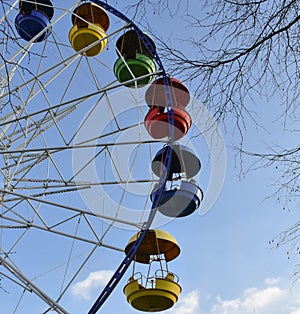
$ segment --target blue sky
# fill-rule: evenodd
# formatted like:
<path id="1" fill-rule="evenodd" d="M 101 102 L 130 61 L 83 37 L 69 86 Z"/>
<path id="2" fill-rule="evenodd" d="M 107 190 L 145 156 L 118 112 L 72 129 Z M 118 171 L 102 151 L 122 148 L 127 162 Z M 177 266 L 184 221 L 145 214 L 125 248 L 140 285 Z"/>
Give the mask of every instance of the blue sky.
<path id="1" fill-rule="evenodd" d="M 297 314 L 300 309 L 298 284 L 293 284 L 293 275 L 296 259 L 288 260 L 285 248 L 273 249 L 268 242 L 274 237 L 294 223 L 297 218 L 296 213 L 283 211 L 279 205 L 272 200 L 264 200 L 267 193 L 272 191 L 272 187 L 268 187 L 273 173 L 269 171 L 261 170 L 259 174 L 251 173 L 243 179 L 238 179 L 238 169 L 229 161 L 233 159 L 233 153 L 229 147 L 227 153 L 228 162 L 225 182 L 221 194 L 216 203 L 206 215 L 202 216 L 196 213 L 186 218 L 170 222 L 161 228 L 175 236 L 182 249 L 181 255 L 174 261 L 170 262 L 170 268 L 179 275 L 183 291 L 178 303 L 173 309 L 164 312 L 173 314 L 188 313 L 195 314 L 226 313 L 230 314 L 239 313 L 284 313 Z M 99 287 L 105 282 L 104 277 L 105 271 L 95 268 L 96 272 L 91 273 L 73 287 L 72 293 L 84 302 L 93 299 L 98 281 Z M 123 313 L 136 313 L 130 306 L 126 307 L 121 284 L 102 308 L 104 312 L 118 312 L 121 308 Z"/>
<path id="2" fill-rule="evenodd" d="M 155 222 L 156 226 L 174 235 L 181 248 L 181 255 L 169 264 L 169 268 L 178 275 L 183 290 L 178 303 L 164 314 L 245 314 L 249 313 L 274 314 L 300 314 L 299 283 L 293 284 L 293 275 L 297 261 L 296 257 L 289 259 L 286 253 L 288 247 L 273 248 L 268 242 L 298 220 L 296 210 L 285 211 L 276 198 L 265 199 L 275 191 L 274 181 L 278 175 L 275 168 L 261 169 L 243 176 L 240 171 L 241 164 L 233 148 L 241 138 L 234 132 L 235 124 L 229 119 L 219 129 L 226 151 L 226 161 L 224 182 L 220 192 L 218 187 L 210 185 L 212 173 L 223 181 L 223 173 L 214 173 L 207 136 L 191 137 L 201 128 L 201 118 L 192 102 L 187 108 L 193 118 L 193 127 L 181 143 L 192 145 L 201 161 L 202 167 L 197 180 L 205 195 L 216 196 L 212 206 L 198 211 L 187 218 L 168 220 L 159 215 Z M 77 269 L 93 248 L 49 233 L 32 231 L 24 236 L 11 256 L 24 273 L 54 298 L 60 289 L 63 276 L 67 278 Z M 135 94 L 119 89 L 109 94 L 110 103 L 95 97 L 78 105 L 77 110 L 57 123 L 58 127 L 45 127 L 43 135 L 33 142 L 31 148 L 66 145 L 64 140 L 72 138 L 76 129 L 91 109 L 95 115 L 85 121 L 76 138 L 79 143 L 88 134 L 113 130 L 115 126 L 109 109 L 101 111 L 102 106 L 114 105 L 114 112 L 120 112 L 118 120 L 124 128 L 136 118 L 140 123 L 148 109 L 143 102 L 143 88 Z M 70 286 L 62 301 L 63 306 L 72 314 L 82 314 L 88 310 L 123 258 L 124 253 L 106 248 L 99 248 Z M 125 187 L 135 198 L 122 199 L 122 205 L 130 210 L 119 214 L 118 218 L 123 219 L 148 213 L 141 210 L 140 201 L 145 203 L 147 186 L 123 184 L 101 188 L 97 186 L 77 193 L 49 195 L 46 200 L 86 209 L 102 214 L 115 213 Z M 278 119 L 280 112 L 275 99 L 270 104 L 259 98 L 254 106 L 251 102 L 251 109 L 258 111 L 257 119 L 270 133 L 258 128 L 248 120 L 244 138 L 244 148 L 249 151 L 266 151 L 270 143 L 284 143 L 288 146 L 296 143 L 297 139 L 290 133 L 285 133 Z M 94 89 L 88 63 L 81 62 L 81 71 L 76 73 L 68 91 L 64 85 L 72 75 L 75 63 L 70 65 L 56 80 L 55 84 L 46 86 L 45 93 L 29 101 L 28 112 L 34 112 L 46 106 L 78 97 Z M 100 151 L 98 149 L 59 154 L 31 171 L 29 177 L 69 178 L 76 174 L 76 168 L 83 160 Z M 124 160 L 133 161 L 135 150 L 124 150 L 116 146 L 110 151 L 119 156 L 115 160 L 117 169 L 104 166 L 109 159 L 107 155 L 103 155 L 76 176 L 76 181 L 92 180 L 108 180 L 118 176 L 117 171 L 128 171 L 128 165 L 123 169 Z M 127 303 L 122 291 L 131 273 L 131 267 L 99 313 L 139 313 Z M 112 45 L 91 63 L 91 68 L 98 68 L 97 77 L 102 86 L 111 81 L 111 67 L 117 56 Z M 184 33 L 183 25 L 169 16 L 161 17 L 153 15 L 154 29 L 166 38 Z M 1 283 L 6 292 L 0 292 L 0 313 L 12 313 L 13 305 L 22 297 L 22 290 L 15 289 L 9 281 L 3 279 Z M 27 202 L 20 212 L 27 211 L 30 218 L 31 207 L 37 207 L 39 215 L 53 225 L 67 213 L 57 211 L 49 204 L 38 205 L 36 201 Z M 135 230 L 121 224 L 109 230 L 106 240 L 109 244 L 123 248 Z M 138 169 L 132 178 L 149 174 L 151 157 L 163 144 L 157 143 L 151 152 L 141 150 L 140 155 L 144 158 L 137 161 Z M 40 313 L 47 307 L 27 292 L 26 299 L 20 303 L 17 313 Z M 108 142 L 148 138 L 142 126 L 116 134 L 104 139 Z M 67 31 L 70 27 L 69 15 L 53 28 L 54 36 L 60 44 L 67 43 Z M 86 232 L 86 225 L 78 221 L 78 228 L 67 221 L 63 230 L 95 241 L 92 231 Z M 51 41 L 45 50 L 48 54 L 42 63 L 42 68 L 46 68 L 61 59 Z M 5 251 L 13 240 L 7 230 L 1 230 L 1 245 Z M 59 13 L 75 1 L 65 0 L 63 5 L 54 0 Z M 90 223 L 101 230 L 107 227 L 106 223 L 90 219 Z M 24 61 L 35 69 L 40 65 L 32 56 Z M 22 73 L 16 73 L 13 81 L 17 86 L 23 80 Z M 253 161 L 244 156 L 241 162 L 244 170 Z M 120 26 L 120 22 L 111 16 L 112 30 Z M 67 57 L 73 51 L 65 46 L 62 50 Z M 41 45 L 31 48 L 35 52 L 41 51 Z M 26 145 L 18 140 L 15 149 Z M 133 111 L 127 110 L 133 102 L 135 98 Z M 37 219 L 37 224 L 42 225 L 42 219 Z M 149 199 L 144 207 L 149 209 Z M 191 2 L 192 6 L 197 6 L 197 2 Z M 99 143 L 97 139 L 89 144 Z M 12 11 L 12 21 L 16 11 Z M 201 99 L 197 99 L 197 104 L 201 104 Z M 43 116 L 39 114 L 35 122 Z M 29 92 L 25 91 L 24 100 Z"/>

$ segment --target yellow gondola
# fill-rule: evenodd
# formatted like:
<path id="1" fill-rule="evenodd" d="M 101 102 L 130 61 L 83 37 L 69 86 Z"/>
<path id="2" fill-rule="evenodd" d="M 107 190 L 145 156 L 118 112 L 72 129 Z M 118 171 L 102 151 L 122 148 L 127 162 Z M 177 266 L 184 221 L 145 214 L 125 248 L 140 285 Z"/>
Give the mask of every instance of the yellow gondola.
<path id="1" fill-rule="evenodd" d="M 80 51 L 87 47 L 91 45 L 84 53 L 88 56 L 95 56 L 99 54 L 103 51 L 106 46 L 108 41 L 106 37 L 106 32 L 109 26 L 110 22 L 109 18 L 105 10 L 101 7 L 95 3 L 87 2 L 77 7 L 74 11 L 72 16 L 72 20 L 73 26 L 69 33 L 69 40 L 72 46 L 75 51 Z M 97 43 L 94 45 L 91 44 Z"/>
<path id="2" fill-rule="evenodd" d="M 155 230 L 149 230 L 146 235 L 142 243 L 139 248 L 137 253 L 135 257 L 135 261 L 141 263 L 149 264 L 151 255 L 158 255 L 162 254 L 167 262 L 172 260 L 176 258 L 180 253 L 180 248 L 177 243 L 176 239 L 171 235 L 165 231 L 161 230 L 153 229 Z M 140 232 L 131 237 L 125 249 L 125 253 L 127 254 L 129 250 L 130 250 L 134 243 L 138 239 Z"/>
<path id="3" fill-rule="evenodd" d="M 150 264 L 146 277 L 139 272 L 132 275 L 123 290 L 127 300 L 135 309 L 147 312 L 154 312 L 166 310 L 173 306 L 176 303 L 181 292 L 181 287 L 178 283 L 178 277 L 169 271 L 166 263 L 176 258 L 180 253 L 180 249 L 175 238 L 165 231 L 154 229 L 156 230 L 148 230 L 134 258 L 134 263 Z M 127 254 L 137 240 L 141 233 L 138 233 L 131 237 L 125 249 L 125 253 Z M 150 276 L 150 268 L 154 263 L 158 264 L 158 268 L 154 276 Z M 163 267 L 163 262 L 165 263 L 165 267 Z M 136 278 L 139 273 L 140 277 Z"/>
<path id="4" fill-rule="evenodd" d="M 181 287 L 174 279 L 174 274 L 168 273 L 165 277 L 161 278 L 155 278 L 155 282 L 153 288 L 147 288 L 140 284 L 137 279 L 131 277 L 128 282 L 123 291 L 126 296 L 128 302 L 136 309 L 141 311 L 150 312 L 164 311 L 172 307 L 176 303 L 181 292 Z"/>

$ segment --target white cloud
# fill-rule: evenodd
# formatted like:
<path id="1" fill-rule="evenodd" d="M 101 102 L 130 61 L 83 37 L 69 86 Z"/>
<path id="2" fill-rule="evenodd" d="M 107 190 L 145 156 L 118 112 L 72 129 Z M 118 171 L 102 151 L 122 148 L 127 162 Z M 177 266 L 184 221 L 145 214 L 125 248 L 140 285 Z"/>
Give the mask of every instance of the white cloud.
<path id="1" fill-rule="evenodd" d="M 178 303 L 174 309 L 170 311 L 167 312 L 170 314 L 198 314 L 200 313 L 199 302 L 200 302 L 199 298 L 199 294 L 197 290 L 195 290 L 184 296 L 181 296 Z"/>
<path id="2" fill-rule="evenodd" d="M 92 272 L 90 273 L 87 278 L 80 282 L 78 282 L 72 287 L 71 292 L 74 296 L 87 300 L 89 300 L 91 297 L 92 292 L 98 288 L 103 286 L 109 281 L 113 274 L 113 271 L 109 270 L 100 270 L 102 271 Z"/>
<path id="3" fill-rule="evenodd" d="M 181 295 L 177 305 L 172 309 L 166 312 L 169 314 L 300 314 L 300 293 L 299 289 L 291 290 L 289 284 L 284 285 L 279 278 L 267 278 L 264 283 L 266 285 L 262 288 L 252 287 L 244 290 L 239 297 L 226 300 L 219 296 L 212 300 L 211 297 L 205 299 L 197 290 L 193 291 L 186 295 Z M 204 307 L 207 311 L 203 311 Z"/>
<path id="4" fill-rule="evenodd" d="M 199 291 L 195 290 L 187 294 L 182 294 L 179 298 L 178 303 L 171 309 L 165 312 L 169 314 L 300 314 L 300 293 L 299 289 L 295 289 L 291 290 L 289 285 L 284 285 L 279 278 L 267 278 L 264 282 L 265 286 L 260 289 L 256 287 L 252 287 L 244 290 L 239 297 L 227 300 L 219 296 L 215 297 L 213 301 L 211 294 L 209 297 L 200 296 Z M 75 284 L 71 290 L 72 295 L 79 298 L 89 300 L 93 296 L 93 292 L 106 284 L 114 273 L 110 270 L 103 270 L 90 273 L 84 280 Z M 206 311 L 202 311 L 205 307 Z"/>
<path id="5" fill-rule="evenodd" d="M 280 314 L 300 314 L 300 308 L 299 289 L 291 289 L 290 283 L 283 284 L 280 278 L 268 278 L 264 281 L 265 287 L 259 289 L 254 287 L 244 290 L 240 297 L 230 300 L 222 300 L 219 296 L 216 300 L 216 304 L 213 305 L 208 313 L 211 314 Z"/>
<path id="6" fill-rule="evenodd" d="M 280 280 L 280 278 L 276 277 L 278 278 L 266 278 L 265 281 L 265 285 L 268 286 L 272 286 L 278 284 L 279 284 Z"/>
<path id="7" fill-rule="evenodd" d="M 220 314 L 224 314 L 257 313 L 269 313 L 275 314 L 272 309 L 278 306 L 279 302 L 286 301 L 286 291 L 278 287 L 267 287 L 267 288 L 260 290 L 256 288 L 250 288 L 244 291 L 243 296 L 239 298 L 231 300 L 223 300 L 220 298 L 217 299 L 217 304 L 214 305 L 211 311 L 213 313 Z"/>

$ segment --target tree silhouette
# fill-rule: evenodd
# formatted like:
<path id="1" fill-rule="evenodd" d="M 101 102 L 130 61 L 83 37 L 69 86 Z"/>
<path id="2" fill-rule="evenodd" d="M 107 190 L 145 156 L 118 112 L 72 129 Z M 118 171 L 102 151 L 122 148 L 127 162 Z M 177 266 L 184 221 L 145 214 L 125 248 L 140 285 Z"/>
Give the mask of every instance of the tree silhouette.
<path id="1" fill-rule="evenodd" d="M 282 143 L 272 146 L 265 152 L 247 151 L 243 144 L 249 121 L 254 122 L 259 129 L 265 127 L 257 121 L 255 109 L 251 104 L 259 99 L 261 103 L 276 99 L 283 131 L 287 130 L 295 134 L 299 133 L 299 127 L 290 128 L 291 124 L 299 122 L 299 57 L 300 49 L 299 38 L 300 2 L 295 0 L 244 0 L 240 1 L 222 0 L 190 1 L 168 0 L 155 0 L 125 1 L 115 0 L 110 3 L 123 9 L 125 13 L 143 25 L 155 40 L 164 64 L 170 74 L 183 80 L 190 86 L 195 98 L 199 97 L 211 112 L 217 121 L 226 125 L 229 119 L 234 122 L 239 138 L 237 145 L 238 152 L 241 158 L 250 157 L 253 161 L 247 169 L 241 168 L 242 173 L 252 170 L 258 171 L 263 167 L 274 167 L 278 172 L 277 184 L 272 196 L 282 202 L 284 208 L 288 209 L 293 200 L 300 199 L 300 144 L 289 147 Z M 1 109 L 12 103 L 9 80 L 11 66 L 18 66 L 5 57 L 3 50 L 0 54 L 2 66 L 1 87 L 7 95 L 1 104 Z M 298 252 L 298 244 L 300 233 L 300 225 L 298 221 L 293 227 L 279 235 L 274 244 L 293 243 L 292 250 Z M 7 42 L 17 36 L 16 31 L 9 21 L 0 24 L 1 48 L 8 50 Z M 174 30 L 163 37 L 158 32 L 154 19 L 160 20 Z M 11 2 L 2 0 L 0 6 L 6 10 Z M 28 68 L 21 68 L 20 71 L 26 71 L 33 75 Z M 181 20 L 180 24 L 175 22 Z"/>
<path id="2" fill-rule="evenodd" d="M 272 168 L 277 175 L 273 194 L 265 197 L 272 197 L 280 203 L 283 209 L 293 209 L 300 195 L 300 146 L 296 139 L 293 146 L 284 142 L 278 142 L 274 145 L 270 145 L 265 151 L 249 151 L 243 146 L 250 120 L 258 129 L 265 129 L 265 125 L 259 122 L 254 104 L 258 102 L 261 106 L 268 102 L 274 102 L 279 113 L 277 120 L 281 125 L 282 133 L 286 132 L 297 138 L 299 131 L 299 79 L 300 75 L 299 56 L 300 2 L 295 0 L 284 1 L 280 0 L 244 0 L 240 1 L 222 0 L 192 1 L 149 1 L 133 1 L 127 8 L 128 12 L 138 17 L 155 39 L 164 63 L 172 75 L 179 77 L 189 84 L 195 96 L 199 98 L 211 112 L 216 120 L 225 125 L 229 122 L 234 124 L 240 140 L 236 144 L 237 154 L 243 161 L 246 157 L 250 164 L 247 168 L 241 168 L 241 175 L 251 171 L 258 171 L 262 168 Z M 289 229 L 281 233 L 278 238 L 269 242 L 277 246 L 290 244 L 293 252 L 298 254 L 300 226 L 298 222 Z M 166 27 L 170 24 L 173 29 L 163 38 L 155 29 L 154 19 L 159 16 Z"/>

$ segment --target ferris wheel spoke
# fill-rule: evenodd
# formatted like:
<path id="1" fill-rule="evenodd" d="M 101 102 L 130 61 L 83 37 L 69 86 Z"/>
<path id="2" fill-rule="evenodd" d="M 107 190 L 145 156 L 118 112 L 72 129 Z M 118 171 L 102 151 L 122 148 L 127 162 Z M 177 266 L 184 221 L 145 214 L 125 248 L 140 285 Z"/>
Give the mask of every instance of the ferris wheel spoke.
<path id="1" fill-rule="evenodd" d="M 12 184 L 15 191 L 43 190 L 44 191 L 38 194 L 29 195 L 33 197 L 44 196 L 50 195 L 69 192 L 73 192 L 97 186 L 114 186 L 119 185 L 123 187 L 123 188 L 127 186 L 145 183 L 157 183 L 157 179 L 141 179 L 129 180 L 129 179 L 122 181 L 119 180 L 115 181 L 108 181 L 86 182 L 73 182 L 54 179 L 46 179 L 43 181 L 39 181 L 35 179 L 13 179 L 13 182 L 17 182 L 17 184 Z M 16 197 L 14 198 L 7 198 L 2 201 L 3 203 L 7 203 L 23 199 L 22 197 Z M 32 184 L 23 186 L 22 186 L 21 187 L 20 183 L 25 182 Z M 61 184 L 51 184 L 51 182 L 61 182 Z M 42 183 L 42 185 L 34 185 L 34 183 Z M 50 189 L 57 189 L 53 191 Z"/>
<path id="2" fill-rule="evenodd" d="M 92 256 L 96 251 L 98 247 L 98 245 L 95 245 L 91 250 L 89 253 L 78 268 L 65 286 L 62 285 L 60 293 L 57 299 L 57 303 L 59 301 L 68 290 L 72 284 L 78 276 L 81 271 L 85 266 Z"/>
<path id="3" fill-rule="evenodd" d="M 15 284 L 16 284 L 22 288 L 24 292 L 26 291 L 31 292 L 30 288 L 26 286 L 26 285 L 21 282 L 17 281 L 16 278 L 14 278 L 10 276 L 3 272 L 0 272 L 0 276 L 3 277 L 7 278 L 8 279 Z M 16 303 L 19 304 L 19 303 L 20 302 Z M 17 305 L 16 308 L 17 310 Z"/>
<path id="4" fill-rule="evenodd" d="M 5 194 L 16 196 L 20 198 L 19 200 L 30 200 L 34 201 L 38 204 L 44 204 L 52 206 L 53 209 L 60 209 L 76 212 L 80 214 L 84 214 L 88 215 L 92 217 L 96 217 L 101 218 L 108 221 L 115 221 L 121 224 L 127 225 L 130 226 L 138 227 L 137 223 L 133 222 L 129 220 L 117 219 L 114 217 L 104 215 L 90 211 L 84 209 L 78 208 L 61 203 L 56 202 L 27 195 L 18 193 L 12 191 L 0 189 L 0 192 L 4 194 L 2 195 L 7 195 Z"/>
<path id="5" fill-rule="evenodd" d="M 68 314 L 68 312 L 60 305 L 51 298 L 37 286 L 29 279 L 16 267 L 0 256 L 0 265 L 4 266 L 8 271 L 12 274 L 33 292 L 49 305 L 50 307 L 58 313 L 64 314 Z"/>
<path id="6" fill-rule="evenodd" d="M 40 217 L 35 219 L 36 222 L 25 222 L 19 219 L 14 218 L 5 216 L 1 214 L 0 217 L 4 220 L 13 223 L 16 228 L 5 228 L 8 230 L 16 230 L 21 227 L 26 228 L 26 233 L 31 229 L 35 229 L 41 231 L 43 231 L 54 234 L 58 236 L 64 237 L 69 239 L 73 239 L 87 244 L 97 245 L 99 247 L 107 248 L 111 250 L 114 250 L 119 252 L 123 252 L 123 248 L 118 247 L 104 242 L 102 238 L 105 237 L 101 234 L 94 234 L 94 238 L 89 238 L 77 235 L 76 234 L 61 230 L 57 229 L 65 224 L 71 222 L 73 223 L 73 227 L 76 228 L 79 216 L 80 217 L 87 214 L 77 214 L 67 218 L 62 221 L 57 222 L 54 226 L 48 226 Z M 90 233 L 95 232 L 95 227 L 89 229 Z M 18 245 L 19 241 L 16 240 L 14 247 Z M 85 222 L 84 227 L 86 227 L 89 225 Z M 38 220 L 43 224 L 38 224 Z M 22 238 L 18 237 L 18 240 Z M 103 234 L 106 235 L 106 233 Z"/>
<path id="7" fill-rule="evenodd" d="M 134 258 L 155 217 L 167 185 L 164 170 L 155 172 L 152 165 L 156 162 L 156 148 L 163 146 L 172 148 L 174 117 L 172 97 L 168 83 L 163 97 L 153 104 L 145 99 L 148 88 L 156 77 L 168 82 L 164 67 L 157 53 L 154 41 L 126 16 L 103 1 L 66 0 L 52 4 L 52 0 L 19 0 L 12 3 L 3 2 L 4 11 L 3 22 L 11 31 L 3 36 L 10 50 L 2 43 L 3 60 L 0 64 L 1 82 L 0 100 L 2 113 L 0 120 L 0 184 L 1 205 L 0 212 L 0 255 L 5 260 L 0 262 L 0 271 L 22 291 L 10 308 L 16 313 L 23 310 L 23 306 L 39 305 L 39 300 L 32 304 L 28 292 L 32 291 L 46 303 L 44 312 L 68 313 L 61 304 L 70 305 L 67 294 L 99 260 L 106 249 L 114 254 L 126 254 L 125 258 L 105 290 L 101 304 L 119 281 Z M 130 250 L 124 249 L 124 239 L 123 235 L 125 228 L 143 233 Z M 27 252 L 29 247 L 33 268 L 26 266 L 22 253 Z M 166 159 L 160 168 L 170 169 L 171 151 L 167 149 Z M 150 122 L 147 115 L 157 109 L 157 115 Z M 55 247 L 55 253 L 49 258 L 51 246 Z M 167 127 L 157 125 L 161 118 Z M 28 27 L 28 21 L 38 27 Z M 167 129 L 166 134 L 160 134 L 162 129 Z M 42 291 L 50 291 L 50 297 Z M 153 135 L 150 129 L 154 124 Z"/>
<path id="8" fill-rule="evenodd" d="M 3 23 L 3 21 L 6 21 L 8 16 L 9 16 L 10 12 L 15 8 L 18 3 L 18 0 L 15 0 L 12 4 L 8 4 L 8 8 L 4 13 L 0 19 L 0 23 Z M 2 5 L 4 5 L 3 3 Z"/>
<path id="9" fill-rule="evenodd" d="M 102 94 L 112 89 L 118 88 L 119 87 L 123 85 L 124 84 L 118 84 L 114 85 L 108 84 L 108 85 L 99 90 L 97 90 L 88 94 L 68 100 L 44 109 L 38 110 L 31 112 L 19 117 L 16 117 L 16 113 L 14 111 L 10 116 L 10 118 L 13 114 L 13 117 L 8 121 L 2 122 L 0 123 L 0 127 L 6 126 L 19 121 L 28 119 L 34 116 L 39 115 L 43 113 L 47 113 L 52 110 L 56 110 L 57 108 L 73 104 L 73 106 L 78 105 L 86 100 L 87 100 L 92 97 L 97 95 Z"/>
<path id="10" fill-rule="evenodd" d="M 28 87 L 31 83 L 35 84 L 36 83 L 40 84 L 41 78 L 48 74 L 57 69 L 48 80 L 42 84 L 41 89 L 45 88 L 55 79 L 61 74 L 79 58 L 82 59 L 83 57 L 80 52 L 76 52 L 70 56 L 58 62 L 53 66 L 46 69 L 40 72 L 35 73 L 31 79 L 27 80 L 20 84 L 17 88 L 11 89 L 6 93 L 2 94 L 0 99 L 8 96 L 17 92 L 24 87 Z M 13 74 L 16 69 L 20 68 L 19 65 L 22 61 L 26 54 L 23 53 L 24 49 L 23 47 L 18 53 L 9 60 L 6 60 L 6 63 L 12 63 L 14 69 L 9 72 Z M 109 36 L 119 33 L 123 29 L 127 27 L 127 25 L 124 25 Z M 13 61 L 19 53 L 21 56 L 17 63 Z M 124 84 L 117 84 L 116 87 L 122 86 Z M 25 51 L 30 50 L 30 45 Z M 98 44 L 95 41 L 92 46 Z M 137 78 L 134 78 L 133 81 L 137 81 Z M 34 95 L 30 96 L 34 98 Z M 0 70 L 2 70 L 1 68 L 0 66 Z M 24 69 L 27 70 L 29 69 Z"/>
<path id="11" fill-rule="evenodd" d="M 108 136 L 113 134 L 118 131 L 114 131 L 116 132 L 111 132 L 104 135 L 99 136 L 90 139 L 81 143 L 76 143 L 75 145 L 61 146 L 55 146 L 39 147 L 22 149 L 18 149 L 14 150 L 14 149 L 7 151 L 0 150 L 0 155 L 23 154 L 24 157 L 31 158 L 40 157 L 40 154 L 34 154 L 39 152 L 43 153 L 46 151 L 54 153 L 60 152 L 66 150 L 75 150 L 104 147 L 119 146 L 141 145 L 145 145 L 159 143 L 165 143 L 164 141 L 152 140 L 136 141 L 138 140 L 128 141 L 122 141 L 114 143 L 112 142 L 86 144 L 86 142 L 95 142 L 96 139 L 101 139 Z M 139 126 L 139 124 L 130 126 L 120 130 L 127 130 Z M 4 166 L 0 169 L 6 169 Z M 24 154 L 27 152 L 29 154 Z"/>

